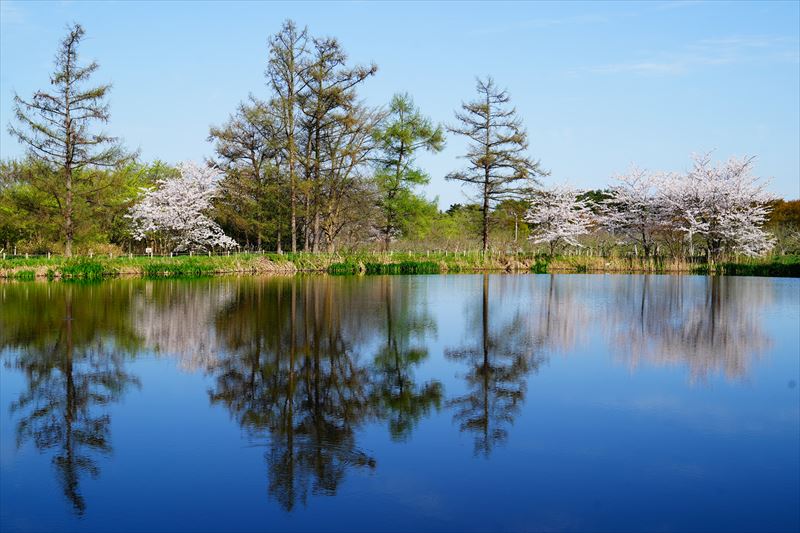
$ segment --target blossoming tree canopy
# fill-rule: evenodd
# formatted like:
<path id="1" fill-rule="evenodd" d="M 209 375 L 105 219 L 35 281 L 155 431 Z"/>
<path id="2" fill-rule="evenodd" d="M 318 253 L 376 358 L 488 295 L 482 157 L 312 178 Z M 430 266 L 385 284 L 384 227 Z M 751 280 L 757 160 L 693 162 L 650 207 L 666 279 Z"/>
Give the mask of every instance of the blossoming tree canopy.
<path id="1" fill-rule="evenodd" d="M 708 255 L 715 259 L 725 252 L 732 252 L 750 256 L 762 255 L 773 247 L 774 240 L 763 228 L 770 211 L 770 203 L 776 198 L 766 190 L 767 182 L 752 174 L 754 157 L 732 158 L 724 163 L 715 165 L 708 154 L 693 156 L 693 168 L 686 174 L 675 176 L 663 182 L 663 196 L 679 229 L 686 233 L 689 240 L 695 235 L 704 238 Z"/>
<path id="2" fill-rule="evenodd" d="M 566 186 L 560 186 L 553 189 L 539 192 L 533 196 L 530 207 L 524 219 L 533 226 L 530 238 L 534 243 L 549 243 L 552 256 L 557 245 L 565 243 L 575 246 L 582 246 L 577 240 L 578 236 L 588 233 L 591 222 L 591 211 L 586 201 L 579 198 L 579 191 Z"/>
<path id="3" fill-rule="evenodd" d="M 220 226 L 206 214 L 212 207 L 212 201 L 219 193 L 218 183 L 219 179 L 218 172 L 214 169 L 191 162 L 185 162 L 178 165 L 178 172 L 176 176 L 160 179 L 154 189 L 147 190 L 139 203 L 132 208 L 128 216 L 132 220 L 133 232 L 135 240 L 152 239 L 163 239 L 173 251 L 202 250 L 213 248 L 229 249 L 237 246 L 236 242 L 225 234 Z"/>
<path id="4" fill-rule="evenodd" d="M 664 176 L 634 166 L 626 173 L 615 177 L 615 182 L 608 190 L 609 199 L 601 207 L 601 223 L 609 232 L 623 236 L 628 241 L 641 246 L 645 257 L 650 256 L 656 243 L 656 234 L 668 225 L 668 210 L 661 196 L 661 186 Z"/>

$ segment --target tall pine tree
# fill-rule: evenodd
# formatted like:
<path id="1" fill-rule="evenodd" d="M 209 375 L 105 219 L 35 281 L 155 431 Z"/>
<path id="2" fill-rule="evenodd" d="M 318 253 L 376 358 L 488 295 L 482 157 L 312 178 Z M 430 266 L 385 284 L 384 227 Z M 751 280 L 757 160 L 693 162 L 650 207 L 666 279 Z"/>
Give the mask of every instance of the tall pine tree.
<path id="1" fill-rule="evenodd" d="M 478 78 L 476 87 L 479 96 L 476 100 L 462 104 L 462 110 L 455 113 L 458 124 L 447 128 L 450 132 L 467 137 L 470 143 L 464 158 L 469 162 L 466 169 L 448 174 L 445 179 L 459 181 L 472 185 L 478 189 L 483 221 L 482 228 L 482 246 L 485 254 L 489 246 L 489 218 L 491 207 L 501 200 L 524 197 L 531 192 L 539 177 L 549 173 L 541 169 L 540 162 L 526 155 L 528 147 L 527 134 L 514 108 L 508 106 L 510 98 L 506 90 L 499 89 L 490 76 L 485 81 Z"/>
<path id="2" fill-rule="evenodd" d="M 429 176 L 421 169 L 414 166 L 414 157 L 417 151 L 424 150 L 439 152 L 444 148 L 444 138 L 442 126 L 432 124 L 430 120 L 422 115 L 408 94 L 396 94 L 391 101 L 388 117 L 374 135 L 380 154 L 377 159 L 377 168 L 375 179 L 379 196 L 379 204 L 382 214 L 380 233 L 385 249 L 388 251 L 392 237 L 402 231 L 404 224 L 408 223 L 417 213 L 419 206 L 424 206 L 425 200 L 416 196 L 413 190 L 414 185 L 426 185 L 429 181 Z"/>
<path id="3" fill-rule="evenodd" d="M 70 28 L 55 57 L 55 69 L 50 79 L 54 92 L 37 91 L 30 100 L 14 96 L 15 114 L 18 124 L 9 126 L 9 132 L 27 147 L 31 157 L 53 168 L 55 172 L 44 173 L 32 184 L 55 197 L 60 212 L 65 242 L 64 254 L 71 257 L 75 230 L 76 201 L 95 193 L 92 169 L 115 166 L 127 159 L 116 138 L 89 130 L 94 123 L 106 123 L 109 118 L 109 106 L 104 100 L 111 87 L 107 84 L 87 88 L 83 86 L 99 66 L 95 61 L 83 67 L 78 62 L 78 47 L 84 35 L 84 29 L 77 23 Z"/>

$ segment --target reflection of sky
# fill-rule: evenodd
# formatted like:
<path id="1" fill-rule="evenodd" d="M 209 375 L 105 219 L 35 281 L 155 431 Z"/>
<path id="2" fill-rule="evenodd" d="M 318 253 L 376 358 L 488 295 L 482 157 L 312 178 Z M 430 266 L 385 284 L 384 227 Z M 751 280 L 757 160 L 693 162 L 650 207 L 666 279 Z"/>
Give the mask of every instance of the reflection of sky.
<path id="1" fill-rule="evenodd" d="M 308 506 L 285 514 L 267 494 L 266 443 L 250 440 L 223 406 L 209 406 L 208 393 L 214 379 L 201 370 L 190 372 L 179 361 L 145 351 L 125 368 L 140 379 L 142 388 L 129 390 L 119 402 L 109 406 L 113 454 L 99 458 L 100 476 L 81 482 L 88 511 L 82 520 L 74 518 L 55 481 L 50 460 L 28 444 L 14 449 L 14 422 L 7 407 L 27 384 L 24 375 L 4 365 L 0 367 L 0 514 L 4 530 L 145 530 L 157 523 L 160 530 L 310 530 L 419 529 L 482 530 L 567 529 L 694 530 L 712 527 L 725 530 L 797 529 L 800 467 L 800 386 L 789 386 L 800 381 L 800 279 L 728 278 L 731 291 L 760 297 L 732 300 L 740 313 L 751 314 L 767 342 L 760 356 L 749 361 L 746 375 L 732 378 L 719 369 L 700 380 L 690 380 L 690 363 L 677 359 L 665 364 L 644 357 L 635 368 L 619 353 L 626 349 L 607 333 L 622 276 L 557 276 L 564 299 L 578 311 L 562 307 L 559 320 L 576 320 L 574 327 L 557 329 L 564 338 L 538 343 L 547 362 L 527 378 L 526 399 L 509 429 L 509 439 L 487 458 L 474 456 L 471 434 L 460 433 L 447 408 L 422 419 L 406 443 L 391 442 L 384 422 L 367 423 L 355 432 L 358 447 L 376 458 L 376 469 L 351 469 L 335 497 L 309 496 Z M 465 392 L 465 364 L 445 359 L 445 350 L 479 341 L 483 277 L 460 276 L 395 277 L 395 283 L 413 283 L 411 307 L 427 311 L 436 327 L 424 340 L 431 356 L 413 372 L 418 384 L 435 378 L 443 382 L 447 399 Z M 538 317 L 551 276 L 495 276 L 489 278 L 490 330 L 509 322 L 521 311 Z M 366 361 L 380 341 L 365 333 L 360 361 Z M 685 277 L 685 297 L 705 286 L 707 278 Z M 540 322 L 531 318 L 522 334 L 535 333 Z M 668 276 L 653 276 L 653 285 L 671 283 Z M 363 278 L 365 287 L 377 279 Z M 6 351 L 4 362 L 16 355 Z"/>

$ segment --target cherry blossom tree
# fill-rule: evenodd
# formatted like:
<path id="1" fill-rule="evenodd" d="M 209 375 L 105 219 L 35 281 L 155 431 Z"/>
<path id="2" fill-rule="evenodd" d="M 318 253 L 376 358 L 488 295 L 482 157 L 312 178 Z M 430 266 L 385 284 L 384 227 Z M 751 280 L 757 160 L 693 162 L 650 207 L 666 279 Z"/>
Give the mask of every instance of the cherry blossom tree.
<path id="1" fill-rule="evenodd" d="M 728 253 L 739 253 L 749 256 L 760 256 L 773 247 L 774 239 L 763 228 L 770 211 L 770 203 L 775 197 L 766 190 L 767 183 L 753 174 L 754 157 L 732 158 L 721 164 L 713 164 L 709 153 L 693 157 L 693 167 L 688 173 L 663 181 L 663 199 L 672 214 L 671 218 L 678 229 L 686 233 L 691 245 L 696 236 L 703 239 L 709 260 L 716 260 Z"/>
<path id="2" fill-rule="evenodd" d="M 133 235 L 136 240 L 142 240 L 148 238 L 161 238 L 173 251 L 204 250 L 211 248 L 219 248 L 228 249 L 236 246 L 236 242 L 225 234 L 218 224 L 205 214 L 212 206 L 212 201 L 219 192 L 218 184 L 219 180 L 218 171 L 192 162 L 185 162 L 178 165 L 178 175 L 159 180 L 154 189 L 146 190 L 143 199 L 133 207 L 128 215 L 132 222 Z"/>
<path id="3" fill-rule="evenodd" d="M 644 256 L 648 257 L 653 254 L 658 232 L 666 227 L 668 212 L 667 207 L 661 197 L 660 188 L 662 176 L 633 166 L 626 174 L 615 176 L 616 184 L 609 187 L 609 197 L 602 206 L 602 222 L 608 231 L 616 235 L 620 235 L 627 241 L 641 246 Z"/>
<path id="4" fill-rule="evenodd" d="M 579 198 L 580 192 L 566 186 L 559 186 L 552 189 L 538 192 L 534 196 L 525 217 L 526 222 L 532 225 L 530 239 L 535 243 L 548 243 L 550 247 L 550 255 L 554 254 L 557 246 L 563 242 L 575 246 L 582 246 L 576 239 L 580 235 L 587 234 L 592 220 L 592 213 L 586 201 Z"/>

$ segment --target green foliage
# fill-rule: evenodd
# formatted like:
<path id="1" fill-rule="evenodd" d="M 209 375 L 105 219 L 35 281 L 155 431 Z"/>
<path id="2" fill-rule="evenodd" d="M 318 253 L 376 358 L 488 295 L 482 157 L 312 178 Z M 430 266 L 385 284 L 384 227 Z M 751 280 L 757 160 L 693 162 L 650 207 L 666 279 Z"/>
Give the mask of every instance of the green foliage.
<path id="1" fill-rule="evenodd" d="M 396 94 L 391 101 L 388 118 L 372 134 L 380 154 L 377 163 L 375 178 L 379 198 L 378 202 L 382 215 L 380 227 L 382 238 L 387 249 L 392 238 L 397 235 L 409 235 L 414 227 L 425 224 L 420 220 L 430 220 L 431 212 L 435 210 L 435 205 L 413 192 L 413 186 L 427 184 L 430 178 L 424 171 L 414 165 L 414 156 L 419 149 L 437 153 L 444 148 L 444 134 L 441 126 L 434 126 L 430 120 L 422 115 L 408 94 Z"/>
<path id="2" fill-rule="evenodd" d="M 149 262 L 142 265 L 142 275 L 146 277 L 199 277 L 210 276 L 214 274 L 216 270 L 213 262 L 203 258 L 190 258 L 182 258 L 178 260 L 166 261 Z"/>
<path id="3" fill-rule="evenodd" d="M 138 199 L 143 188 L 152 185 L 156 181 L 176 171 L 158 160 L 151 164 L 129 163 L 118 168 L 74 171 L 73 224 L 73 235 L 76 253 L 99 252 L 114 244 L 108 251 L 120 252 L 121 247 L 131 244 L 128 220 L 125 216 L 130 208 Z M 56 172 L 51 167 L 31 159 L 19 161 L 0 162 L 0 248 L 8 252 L 16 248 L 18 253 L 45 254 L 49 252 L 59 253 L 63 251 L 63 213 L 56 199 L 62 197 L 64 192 Z"/>
<path id="4" fill-rule="evenodd" d="M 84 258 L 67 260 L 59 269 L 62 279 L 68 280 L 72 279 L 81 280 L 99 280 L 106 276 L 115 272 L 107 268 L 103 263 Z"/>
<path id="5" fill-rule="evenodd" d="M 611 194 L 609 194 L 607 190 L 595 189 L 597 190 L 588 190 L 577 196 L 577 200 L 585 200 L 589 205 L 593 212 L 599 212 L 598 207 L 600 206 L 608 200 L 612 198 Z"/>
<path id="6" fill-rule="evenodd" d="M 358 263 L 354 262 L 341 262 L 337 263 L 333 263 L 328 266 L 326 270 L 328 274 L 335 275 L 349 275 L 356 274 L 360 272 L 360 267 Z"/>
<path id="7" fill-rule="evenodd" d="M 95 259 L 82 258 L 68 259 L 57 257 L 50 259 L 38 257 L 26 259 L 22 257 L 0 260 L 0 278 L 15 279 L 29 279 L 33 277 L 62 278 L 66 280 L 97 280 L 121 274 L 139 275 L 152 278 L 175 277 L 201 277 L 225 273 L 263 273 L 326 272 L 331 275 L 380 274 L 426 274 L 493 271 L 526 270 L 535 273 L 570 272 L 642 272 L 655 273 L 678 272 L 700 274 L 783 276 L 800 277 L 800 256 L 777 256 L 766 259 L 745 259 L 739 262 L 720 263 L 712 266 L 651 258 L 647 260 L 631 257 L 604 258 L 581 256 L 549 256 L 537 254 L 485 254 L 474 251 L 457 253 L 449 252 L 413 252 L 333 254 L 298 253 L 292 254 L 233 254 L 229 256 L 183 256 L 170 258 L 122 257 Z"/>
<path id="8" fill-rule="evenodd" d="M 286 224 L 287 210 L 285 199 L 289 192 L 289 185 L 280 171 L 277 161 L 281 136 L 277 110 L 269 104 L 258 100 L 251 96 L 247 102 L 241 103 L 225 124 L 210 129 L 209 140 L 214 141 L 217 157 L 215 163 L 225 174 L 220 186 L 222 192 L 215 202 L 215 218 L 228 235 L 247 245 L 254 245 L 259 248 L 267 244 L 279 249 L 282 243 L 278 242 L 277 234 L 289 232 Z"/>
<path id="9" fill-rule="evenodd" d="M 397 263 L 365 263 L 366 274 L 438 274 L 441 270 L 437 263 L 430 261 L 404 261 Z"/>
<path id="10" fill-rule="evenodd" d="M 43 90 L 36 91 L 30 99 L 26 100 L 15 94 L 14 99 L 15 122 L 9 125 L 9 133 L 24 146 L 31 161 L 41 168 L 30 184 L 39 191 L 52 199 L 55 206 L 65 244 L 65 255 L 72 256 L 72 245 L 79 226 L 84 225 L 93 207 L 103 204 L 96 201 L 96 197 L 110 187 L 102 179 L 114 175 L 100 169 L 119 167 L 130 158 L 114 138 L 102 132 L 92 132 L 93 126 L 109 122 L 109 106 L 104 100 L 112 85 L 104 84 L 88 88 L 86 84 L 99 66 L 95 61 L 85 65 L 78 64 L 78 49 L 85 32 L 78 23 L 70 26 L 55 56 L 55 69 L 49 78 L 55 90 L 50 94 Z"/>
<path id="11" fill-rule="evenodd" d="M 31 270 L 19 270 L 14 273 L 13 276 L 14 279 L 22 281 L 33 281 L 35 278 L 35 271 Z"/>
<path id="12" fill-rule="evenodd" d="M 782 257 L 776 257 L 769 261 L 749 261 L 737 263 L 731 262 L 720 263 L 715 266 L 717 274 L 748 276 L 792 277 L 800 277 L 800 256 L 784 256 Z"/>
<path id="13" fill-rule="evenodd" d="M 549 257 L 545 256 L 536 256 L 534 262 L 531 266 L 531 272 L 537 274 L 544 274 L 548 272 Z"/>

